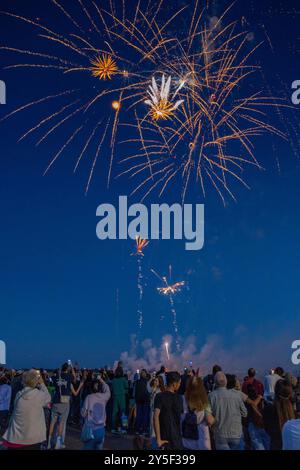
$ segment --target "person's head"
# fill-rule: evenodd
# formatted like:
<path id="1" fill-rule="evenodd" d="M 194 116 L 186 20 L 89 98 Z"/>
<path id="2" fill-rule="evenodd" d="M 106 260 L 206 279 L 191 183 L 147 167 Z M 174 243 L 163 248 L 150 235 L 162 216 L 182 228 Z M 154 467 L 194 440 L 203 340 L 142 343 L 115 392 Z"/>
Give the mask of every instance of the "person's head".
<path id="1" fill-rule="evenodd" d="M 221 365 L 220 367 L 218 364 L 215 364 L 212 369 L 212 373 L 214 376 L 217 372 L 222 371 Z"/>
<path id="2" fill-rule="evenodd" d="M 203 411 L 207 407 L 208 403 L 208 397 L 202 379 L 199 377 L 190 377 L 187 382 L 185 396 L 187 403 L 190 409 L 196 411 Z"/>
<path id="3" fill-rule="evenodd" d="M 103 393 L 103 384 L 97 379 L 93 379 L 90 386 L 90 393 Z"/>
<path id="4" fill-rule="evenodd" d="M 256 372 L 254 368 L 249 368 L 248 371 L 248 377 L 250 378 L 254 378 L 256 374 Z"/>
<path id="5" fill-rule="evenodd" d="M 160 378 L 156 377 L 152 379 L 150 383 L 151 388 L 157 389 L 159 386 L 159 379 Z"/>
<path id="6" fill-rule="evenodd" d="M 61 366 L 61 372 L 63 373 L 67 373 L 69 369 L 69 365 L 67 362 L 65 363 Z"/>
<path id="7" fill-rule="evenodd" d="M 236 376 L 232 374 L 226 374 L 226 376 L 227 386 L 226 384 L 227 389 L 235 389 L 236 385 Z"/>
<path id="8" fill-rule="evenodd" d="M 124 376 L 123 369 L 122 367 L 117 367 L 115 371 L 115 378 L 120 378 Z"/>
<path id="9" fill-rule="evenodd" d="M 286 421 L 291 419 L 295 419 L 295 413 L 292 400 L 293 396 L 293 389 L 285 380 L 281 379 L 276 382 L 275 389 L 275 393 L 274 404 L 276 408 L 279 421 L 280 428 L 282 428 Z"/>
<path id="10" fill-rule="evenodd" d="M 112 370 L 108 370 L 107 373 L 108 379 L 111 380 L 114 378 L 114 372 Z"/>
<path id="11" fill-rule="evenodd" d="M 236 376 L 235 385 L 235 390 L 241 391 L 242 387 L 241 388 L 241 384 L 238 378 Z"/>
<path id="12" fill-rule="evenodd" d="M 0 385 L 4 385 L 8 384 L 9 380 L 7 376 L 4 374 L 0 376 Z"/>
<path id="13" fill-rule="evenodd" d="M 159 374 L 163 374 L 167 371 L 166 370 L 165 366 L 162 365 L 158 373 Z"/>
<path id="14" fill-rule="evenodd" d="M 22 377 L 22 381 L 25 388 L 26 387 L 35 388 L 38 384 L 40 380 L 41 376 L 39 371 L 35 369 L 31 369 L 29 370 L 24 372 Z"/>
<path id="15" fill-rule="evenodd" d="M 193 369 L 190 367 L 186 368 L 188 367 L 184 368 L 184 375 L 189 376 L 189 377 L 195 374 L 193 374 Z"/>
<path id="16" fill-rule="evenodd" d="M 289 372 L 287 372 L 284 377 L 286 382 L 293 388 L 295 388 L 297 385 L 297 378 L 294 376 Z"/>
<path id="17" fill-rule="evenodd" d="M 175 392 L 179 389 L 181 381 L 181 377 L 179 373 L 175 371 L 170 371 L 172 372 L 168 372 L 166 379 L 168 389 L 173 391 Z"/>
<path id="18" fill-rule="evenodd" d="M 284 373 L 284 369 L 281 367 L 276 367 L 274 372 L 281 377 L 283 377 Z"/>
<path id="19" fill-rule="evenodd" d="M 148 374 L 147 373 L 146 369 L 142 369 L 141 372 L 140 377 L 143 379 L 147 379 Z"/>
<path id="20" fill-rule="evenodd" d="M 214 377 L 216 387 L 220 388 L 222 387 L 226 388 L 227 384 L 227 381 L 226 376 L 223 371 L 218 371 L 215 375 L 215 379 Z"/>

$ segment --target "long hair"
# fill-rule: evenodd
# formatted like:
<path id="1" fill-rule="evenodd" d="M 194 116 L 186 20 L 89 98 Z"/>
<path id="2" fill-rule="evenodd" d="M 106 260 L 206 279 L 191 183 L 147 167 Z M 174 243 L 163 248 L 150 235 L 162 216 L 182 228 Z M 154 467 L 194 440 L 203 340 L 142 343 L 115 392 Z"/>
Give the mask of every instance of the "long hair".
<path id="1" fill-rule="evenodd" d="M 209 403 L 207 393 L 204 386 L 202 379 L 199 377 L 191 377 L 187 383 L 185 394 L 185 398 L 188 406 L 191 410 L 196 411 L 202 411 L 206 408 Z"/>
<path id="2" fill-rule="evenodd" d="M 165 390 L 165 385 L 163 379 L 161 375 L 160 374 L 157 378 L 159 383 L 159 388 L 161 392 L 164 392 Z"/>
<path id="3" fill-rule="evenodd" d="M 274 404 L 277 412 L 279 423 L 281 430 L 286 421 L 291 419 L 295 419 L 295 413 L 292 401 L 293 393 L 292 387 L 284 380 L 279 380 L 275 386 L 275 395 Z"/>
<path id="4" fill-rule="evenodd" d="M 103 386 L 102 382 L 101 382 L 97 379 L 93 379 L 93 380 L 90 385 L 90 388 L 89 393 L 93 394 L 94 393 L 103 393 Z"/>

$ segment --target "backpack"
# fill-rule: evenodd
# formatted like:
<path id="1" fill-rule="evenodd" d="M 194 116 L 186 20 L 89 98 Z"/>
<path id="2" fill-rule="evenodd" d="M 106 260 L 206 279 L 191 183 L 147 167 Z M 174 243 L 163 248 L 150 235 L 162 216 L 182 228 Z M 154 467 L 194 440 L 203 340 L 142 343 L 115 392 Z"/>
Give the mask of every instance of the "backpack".
<path id="1" fill-rule="evenodd" d="M 186 439 L 193 440 L 198 440 L 199 438 L 199 431 L 197 421 L 197 417 L 196 413 L 188 408 L 188 410 L 182 422 L 182 437 Z"/>

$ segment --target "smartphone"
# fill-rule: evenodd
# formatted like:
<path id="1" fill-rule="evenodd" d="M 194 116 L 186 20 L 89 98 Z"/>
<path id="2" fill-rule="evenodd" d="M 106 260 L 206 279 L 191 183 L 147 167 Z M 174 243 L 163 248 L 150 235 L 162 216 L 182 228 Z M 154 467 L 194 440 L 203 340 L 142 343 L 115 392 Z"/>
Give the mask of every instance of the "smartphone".
<path id="1" fill-rule="evenodd" d="M 67 362 L 70 367 L 72 364 L 72 362 L 69 358 Z"/>

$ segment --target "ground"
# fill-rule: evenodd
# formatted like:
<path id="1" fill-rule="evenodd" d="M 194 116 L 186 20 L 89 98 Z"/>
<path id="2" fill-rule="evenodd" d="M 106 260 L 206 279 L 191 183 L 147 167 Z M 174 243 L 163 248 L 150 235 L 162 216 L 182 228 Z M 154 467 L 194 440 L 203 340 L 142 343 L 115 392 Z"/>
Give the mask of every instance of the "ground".
<path id="1" fill-rule="evenodd" d="M 120 436 L 116 435 L 112 435 L 111 433 L 107 433 L 104 445 L 104 449 L 109 450 L 129 450 L 133 449 L 133 442 L 134 436 L 130 435 L 124 435 Z M 80 440 L 80 430 L 74 427 L 68 426 L 66 438 L 66 448 L 69 450 L 78 450 L 82 449 L 83 444 Z"/>
<path id="2" fill-rule="evenodd" d="M 108 432 L 105 439 L 104 448 L 106 450 L 133 450 L 133 443 L 134 435 L 114 435 Z M 66 450 L 82 450 L 83 444 L 80 439 L 81 430 L 78 427 L 68 426 L 66 436 Z M 1 442 L 1 436 L 0 439 Z"/>

